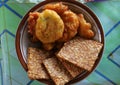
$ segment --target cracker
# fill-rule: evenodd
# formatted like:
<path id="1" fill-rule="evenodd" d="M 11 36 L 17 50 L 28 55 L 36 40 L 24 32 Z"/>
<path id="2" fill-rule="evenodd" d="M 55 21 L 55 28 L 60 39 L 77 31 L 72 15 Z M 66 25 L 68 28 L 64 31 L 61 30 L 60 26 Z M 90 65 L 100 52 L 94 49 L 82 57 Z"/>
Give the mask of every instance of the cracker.
<path id="1" fill-rule="evenodd" d="M 55 57 L 51 57 L 53 58 L 46 59 L 43 63 L 49 74 L 51 78 L 54 82 L 56 85 L 64 85 L 72 79 L 72 77 L 69 73 L 64 67 L 60 61 Z"/>
<path id="2" fill-rule="evenodd" d="M 94 64 L 98 57 L 99 53 L 100 52 L 103 45 L 102 43 L 92 40 L 89 40 L 83 39 L 79 37 L 75 38 L 73 40 L 66 42 L 59 52 L 58 53 L 57 55 L 59 59 L 60 58 L 73 64 L 77 66 L 86 70 L 91 71 L 91 70 L 94 65 Z"/>
<path id="3" fill-rule="evenodd" d="M 84 70 L 84 69 L 78 67 L 71 63 L 61 59 L 60 60 L 62 63 L 72 76 L 73 77 L 75 77 L 82 73 Z"/>
<path id="4" fill-rule="evenodd" d="M 41 50 L 40 50 L 36 48 L 29 47 L 28 50 L 28 57 L 27 62 L 28 70 L 27 74 L 28 72 L 28 77 L 31 79 L 49 79 L 49 74 L 48 76 L 47 72 L 42 64 L 43 62 L 43 60 L 47 59 L 49 57 L 49 53 L 45 51 Z"/>

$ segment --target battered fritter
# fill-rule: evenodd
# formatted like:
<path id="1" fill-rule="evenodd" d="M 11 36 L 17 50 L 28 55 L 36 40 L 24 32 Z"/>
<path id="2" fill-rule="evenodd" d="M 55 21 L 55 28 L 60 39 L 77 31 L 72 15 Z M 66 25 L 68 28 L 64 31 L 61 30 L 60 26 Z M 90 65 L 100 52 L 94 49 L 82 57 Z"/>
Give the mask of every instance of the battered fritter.
<path id="1" fill-rule="evenodd" d="M 63 36 L 59 41 L 60 42 L 65 42 L 73 38 L 77 33 L 78 27 L 79 27 L 79 23 L 78 16 L 73 12 L 69 10 L 67 11 L 65 11 L 62 15 L 61 17 L 63 21 L 65 26 Z"/>
<path id="2" fill-rule="evenodd" d="M 83 14 L 80 14 L 78 15 L 80 26 L 78 30 L 78 34 L 82 37 L 86 38 L 90 38 L 89 39 L 94 37 L 95 34 L 94 33 L 91 28 L 91 24 L 86 21 Z"/>
<path id="3" fill-rule="evenodd" d="M 60 16 L 64 11 L 68 10 L 68 6 L 67 6 L 63 4 L 62 3 L 62 2 L 58 3 L 50 4 L 45 5 L 43 9 L 48 9 L 56 11 Z"/>
<path id="4" fill-rule="evenodd" d="M 55 11 L 46 9 L 47 10 L 45 10 L 41 13 L 40 13 L 38 18 L 37 21 L 35 29 L 35 34 L 38 39 L 43 43 L 52 43 L 59 39 L 63 36 L 64 29 L 64 25 L 63 21 L 60 17 Z"/>

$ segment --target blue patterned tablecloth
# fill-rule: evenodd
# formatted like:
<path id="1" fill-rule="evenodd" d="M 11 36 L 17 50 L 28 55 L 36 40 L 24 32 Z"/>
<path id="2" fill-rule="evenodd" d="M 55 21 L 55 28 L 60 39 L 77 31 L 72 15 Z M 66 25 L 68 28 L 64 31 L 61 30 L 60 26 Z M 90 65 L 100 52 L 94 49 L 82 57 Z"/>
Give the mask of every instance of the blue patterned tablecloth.
<path id="1" fill-rule="evenodd" d="M 33 81 L 28 78 L 26 73 L 22 66 L 21 65 L 17 57 L 15 47 L 15 36 L 18 25 L 22 18 L 28 10 L 41 0 L 0 0 L 0 85 L 45 85 L 35 80 Z M 99 65 L 95 71 L 88 77 L 84 80 L 73 85 L 120 85 L 120 0 L 106 0 L 108 1 L 100 2 L 90 2 L 85 4 L 93 10 L 93 11 L 98 17 L 102 24 L 105 35 L 105 48 L 104 52 L 103 57 Z"/>

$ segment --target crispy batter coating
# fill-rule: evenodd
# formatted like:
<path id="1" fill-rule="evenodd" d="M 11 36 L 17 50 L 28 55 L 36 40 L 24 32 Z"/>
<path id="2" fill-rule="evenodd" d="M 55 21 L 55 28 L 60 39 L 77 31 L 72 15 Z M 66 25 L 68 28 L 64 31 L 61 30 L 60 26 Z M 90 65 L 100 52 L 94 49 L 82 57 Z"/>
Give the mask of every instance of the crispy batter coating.
<path id="1" fill-rule="evenodd" d="M 48 9 L 56 11 L 58 14 L 62 14 L 64 11 L 68 10 L 68 6 L 62 4 L 62 2 L 58 3 L 50 4 L 45 5 L 43 9 Z"/>
<path id="2" fill-rule="evenodd" d="M 29 34 L 33 37 L 31 38 L 33 42 L 38 41 L 38 40 L 35 35 L 35 28 L 36 22 L 39 16 L 39 12 L 30 12 L 29 15 L 27 22 L 28 21 L 27 29 L 28 27 L 28 33 L 31 33 Z"/>
<path id="3" fill-rule="evenodd" d="M 79 21 L 77 15 L 73 12 L 69 10 L 65 11 L 62 15 L 63 16 L 61 16 L 65 26 L 63 36 L 61 39 L 58 40 L 61 42 L 65 42 L 69 40 L 74 37 L 77 33 L 77 30 L 79 26 Z"/>
<path id="4" fill-rule="evenodd" d="M 43 44 L 43 48 L 46 50 L 48 50 L 48 51 L 53 49 L 55 45 L 55 43 L 46 43 L 48 44 Z"/>
<path id="5" fill-rule="evenodd" d="M 33 35 L 34 33 L 35 28 L 34 30 L 36 22 L 36 21 L 39 15 L 39 13 L 37 12 L 31 12 L 29 13 L 28 22 L 28 32 Z"/>
<path id="6" fill-rule="evenodd" d="M 38 17 L 35 29 L 35 33 L 37 38 L 44 44 L 48 43 L 52 43 L 59 39 L 63 36 L 64 29 L 64 25 L 63 21 L 60 17 L 55 11 L 46 9 L 47 10 L 45 10 L 41 13 L 39 15 L 39 19 Z"/>
<path id="7" fill-rule="evenodd" d="M 83 15 L 84 14 L 80 14 L 78 15 L 80 26 L 78 30 L 78 34 L 83 37 L 86 38 L 93 38 L 95 34 L 94 33 L 91 28 L 91 24 L 87 22 L 86 21 Z"/>

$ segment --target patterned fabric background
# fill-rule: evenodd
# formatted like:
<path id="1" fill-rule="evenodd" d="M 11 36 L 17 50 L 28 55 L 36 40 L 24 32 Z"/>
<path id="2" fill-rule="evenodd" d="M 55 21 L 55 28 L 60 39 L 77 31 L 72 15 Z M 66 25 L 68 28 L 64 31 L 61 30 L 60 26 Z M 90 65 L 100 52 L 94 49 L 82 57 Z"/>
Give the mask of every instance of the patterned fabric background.
<path id="1" fill-rule="evenodd" d="M 29 80 L 25 71 L 21 65 L 17 57 L 15 47 L 15 36 L 18 25 L 25 13 L 38 2 L 43 1 L 41 0 L 0 0 L 0 85 L 45 85 L 37 81 L 35 81 Z M 110 1 L 112 0 L 106 0 L 108 1 L 98 2 L 92 2 L 86 3 L 87 6 L 91 8 L 98 17 L 102 24 L 104 30 L 105 36 L 105 48 L 104 52 L 103 57 L 99 65 L 95 71 L 88 77 L 84 80 L 73 85 L 120 85 L 120 39 L 120 0 L 116 0 Z M 99 0 L 94 0 L 97 1 L 101 1 Z"/>

